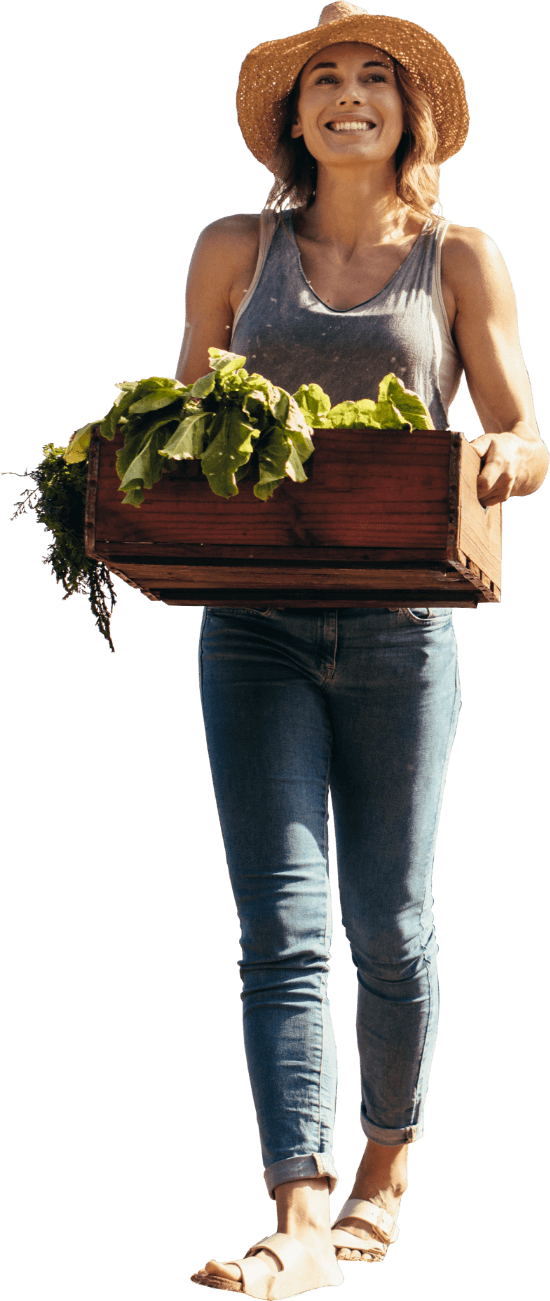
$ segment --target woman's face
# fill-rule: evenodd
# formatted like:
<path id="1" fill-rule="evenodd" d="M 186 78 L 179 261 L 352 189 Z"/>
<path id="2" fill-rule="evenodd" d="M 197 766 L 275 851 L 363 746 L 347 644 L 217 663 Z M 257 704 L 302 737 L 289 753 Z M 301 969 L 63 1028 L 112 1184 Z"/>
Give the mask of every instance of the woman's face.
<path id="1" fill-rule="evenodd" d="M 403 107 L 390 56 L 372 46 L 360 43 L 343 43 L 327 47 L 314 55 L 302 70 L 296 120 L 291 130 L 292 138 L 303 136 L 307 149 L 318 162 L 332 166 L 351 161 L 359 163 L 363 161 L 384 162 L 393 157 L 401 139 L 404 127 Z"/>

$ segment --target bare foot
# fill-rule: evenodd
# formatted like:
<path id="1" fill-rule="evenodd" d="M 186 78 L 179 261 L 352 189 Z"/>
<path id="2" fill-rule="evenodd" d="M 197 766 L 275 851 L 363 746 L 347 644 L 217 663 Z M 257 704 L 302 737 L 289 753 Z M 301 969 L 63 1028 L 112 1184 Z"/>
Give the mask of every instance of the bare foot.
<path id="1" fill-rule="evenodd" d="M 363 1199 L 372 1202 L 395 1217 L 398 1212 L 402 1195 L 407 1188 L 407 1144 L 396 1147 L 385 1147 L 368 1140 L 350 1197 Z M 381 1259 L 380 1248 L 385 1255 L 385 1246 L 374 1228 L 370 1229 L 351 1216 L 338 1221 L 338 1226 L 365 1242 L 365 1247 L 361 1247 L 359 1241 L 357 1249 L 346 1247 L 335 1247 L 336 1257 L 340 1260 L 364 1260 Z"/>

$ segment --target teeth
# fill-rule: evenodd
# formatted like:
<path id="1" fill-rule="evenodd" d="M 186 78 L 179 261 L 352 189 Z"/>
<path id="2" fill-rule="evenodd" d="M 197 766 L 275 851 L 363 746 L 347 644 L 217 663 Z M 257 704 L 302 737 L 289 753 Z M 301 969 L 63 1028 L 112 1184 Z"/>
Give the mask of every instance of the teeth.
<path id="1" fill-rule="evenodd" d="M 366 131 L 372 128 L 372 124 L 364 121 L 352 121 L 350 122 L 332 122 L 330 125 L 331 129 L 335 131 Z"/>

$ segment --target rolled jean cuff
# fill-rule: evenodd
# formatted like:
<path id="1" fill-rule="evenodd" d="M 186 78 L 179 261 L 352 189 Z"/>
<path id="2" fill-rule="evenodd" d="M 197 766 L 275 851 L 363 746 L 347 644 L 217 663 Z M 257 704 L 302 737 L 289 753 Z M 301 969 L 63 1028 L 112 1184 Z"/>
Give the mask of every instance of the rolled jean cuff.
<path id="1" fill-rule="evenodd" d="M 284 1183 L 304 1179 L 310 1179 L 324 1176 L 328 1178 L 330 1194 L 334 1191 L 338 1178 L 336 1170 L 331 1156 L 325 1153 L 315 1153 L 307 1155 L 296 1156 L 274 1163 L 263 1172 L 269 1194 L 274 1200 L 274 1191 L 276 1187 Z"/>
<path id="2" fill-rule="evenodd" d="M 361 1114 L 361 1122 L 362 1128 L 367 1137 L 371 1139 L 376 1143 L 386 1146 L 397 1146 L 418 1141 L 423 1135 L 423 1122 L 410 1126 L 397 1129 L 389 1129 L 377 1127 Z"/>

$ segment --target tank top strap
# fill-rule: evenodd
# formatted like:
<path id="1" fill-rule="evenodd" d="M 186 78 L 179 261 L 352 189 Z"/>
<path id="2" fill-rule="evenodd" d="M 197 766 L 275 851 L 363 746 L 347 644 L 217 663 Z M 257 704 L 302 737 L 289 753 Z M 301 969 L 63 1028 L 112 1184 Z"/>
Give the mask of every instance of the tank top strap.
<path id="1" fill-rule="evenodd" d="M 249 303 L 255 291 L 261 276 L 278 223 L 276 215 L 272 210 L 265 209 L 260 213 L 259 222 L 259 245 L 257 261 L 253 278 L 235 314 L 232 335 L 239 320 Z"/>

